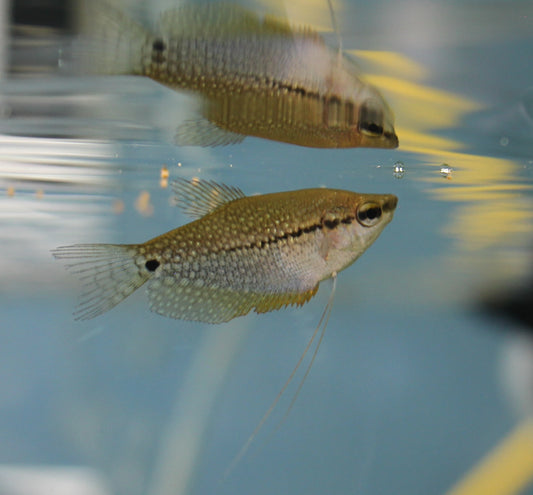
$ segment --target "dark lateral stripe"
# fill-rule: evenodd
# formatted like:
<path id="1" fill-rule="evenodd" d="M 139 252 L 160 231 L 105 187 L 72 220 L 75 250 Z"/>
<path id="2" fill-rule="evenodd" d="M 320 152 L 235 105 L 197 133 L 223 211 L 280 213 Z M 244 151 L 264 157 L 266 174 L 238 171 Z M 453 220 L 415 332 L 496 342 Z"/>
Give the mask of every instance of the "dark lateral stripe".
<path id="1" fill-rule="evenodd" d="M 327 105 L 331 104 L 340 106 L 345 105 L 346 118 L 348 125 L 353 125 L 354 117 L 354 111 L 355 105 L 353 101 L 349 100 L 342 101 L 337 95 L 323 95 L 318 92 L 305 89 L 304 87 L 299 86 L 267 77 L 263 77 L 247 73 L 245 74 L 236 74 L 233 76 L 241 76 L 256 83 L 261 87 L 266 87 L 275 90 L 286 90 L 289 94 L 298 95 L 302 97 L 317 100 L 322 100 L 323 104 Z M 167 61 L 165 53 L 169 48 L 163 39 L 157 37 L 152 44 L 152 63 L 156 66 Z M 190 40 L 193 42 L 197 40 Z"/>
<path id="2" fill-rule="evenodd" d="M 355 220 L 355 216 L 349 216 L 342 219 L 329 220 L 325 220 L 321 223 L 314 224 L 305 228 L 301 228 L 293 232 L 288 232 L 284 234 L 265 241 L 262 241 L 246 245 L 237 246 L 233 248 L 222 250 L 225 252 L 233 252 L 246 249 L 252 249 L 256 248 L 261 249 L 284 240 L 291 238 L 295 239 L 305 234 L 311 233 L 322 228 L 326 228 L 330 230 L 336 227 L 340 224 L 350 224 Z"/>
<path id="3" fill-rule="evenodd" d="M 273 89 L 284 90 L 292 94 L 299 95 L 305 98 L 321 100 L 325 103 L 340 105 L 342 104 L 342 100 L 338 96 L 334 95 L 326 96 L 328 95 L 322 95 L 315 91 L 308 90 L 300 86 L 296 86 L 286 82 L 279 81 L 269 78 L 262 78 L 258 76 L 248 76 L 258 83 L 268 86 Z M 354 103 L 348 100 L 345 102 L 346 110 L 353 113 Z"/>
<path id="4" fill-rule="evenodd" d="M 305 88 L 298 86 L 294 86 L 288 83 L 278 81 L 271 79 L 262 79 L 258 77 L 252 77 L 259 84 L 265 84 L 275 90 L 285 90 L 291 95 L 297 95 L 304 99 L 310 99 L 320 103 L 323 107 L 323 119 L 326 126 L 330 124 L 330 120 L 333 115 L 333 122 L 342 123 L 350 127 L 354 125 L 356 121 L 355 108 L 355 104 L 349 100 L 341 100 L 337 95 L 322 95 L 318 92 L 306 90 Z"/>

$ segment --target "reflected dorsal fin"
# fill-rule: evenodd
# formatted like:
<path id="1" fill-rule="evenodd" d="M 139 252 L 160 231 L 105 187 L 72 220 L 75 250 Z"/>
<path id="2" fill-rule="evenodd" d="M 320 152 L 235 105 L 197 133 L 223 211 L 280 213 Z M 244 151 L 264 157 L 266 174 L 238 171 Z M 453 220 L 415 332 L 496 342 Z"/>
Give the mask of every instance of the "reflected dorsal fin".
<path id="1" fill-rule="evenodd" d="M 201 5 L 185 5 L 179 8 L 166 11 L 162 14 L 159 23 L 159 33 L 164 36 L 192 36 L 197 37 L 203 35 L 207 37 L 219 37 L 229 36 L 233 37 L 243 34 L 255 34 L 259 35 L 274 34 L 292 36 L 299 29 L 293 29 L 287 20 L 268 15 L 263 17 L 238 5 L 227 3 L 208 3 Z M 306 28 L 303 32 L 307 35 L 311 35 L 312 31 Z"/>
<path id="2" fill-rule="evenodd" d="M 172 182 L 172 188 L 176 195 L 176 205 L 182 209 L 185 213 L 194 218 L 200 218 L 212 212 L 221 206 L 235 200 L 247 197 L 239 188 L 218 183 L 214 181 L 194 179 L 190 181 L 185 179 L 178 179 Z"/>

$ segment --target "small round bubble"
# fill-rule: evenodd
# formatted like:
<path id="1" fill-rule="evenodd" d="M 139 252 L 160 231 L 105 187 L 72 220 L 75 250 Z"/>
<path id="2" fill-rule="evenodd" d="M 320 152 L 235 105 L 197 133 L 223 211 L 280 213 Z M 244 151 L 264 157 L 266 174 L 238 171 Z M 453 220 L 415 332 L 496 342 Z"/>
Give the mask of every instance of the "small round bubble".
<path id="1" fill-rule="evenodd" d="M 445 163 L 443 163 L 440 168 L 440 174 L 444 177 L 449 178 L 451 175 L 453 171 L 453 168 L 447 164 Z"/>
<path id="2" fill-rule="evenodd" d="M 393 170 L 393 176 L 398 179 L 400 179 L 404 177 L 406 170 L 404 165 L 402 161 L 398 161 L 394 163 Z"/>

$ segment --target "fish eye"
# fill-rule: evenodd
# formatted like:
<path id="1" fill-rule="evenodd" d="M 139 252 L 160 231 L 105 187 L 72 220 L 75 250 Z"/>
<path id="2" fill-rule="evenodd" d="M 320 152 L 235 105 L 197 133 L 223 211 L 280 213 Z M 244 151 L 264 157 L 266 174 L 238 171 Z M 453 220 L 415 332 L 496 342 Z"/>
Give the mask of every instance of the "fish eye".
<path id="1" fill-rule="evenodd" d="M 371 227 L 377 224 L 379 220 L 382 215 L 382 210 L 381 206 L 375 203 L 365 203 L 358 209 L 357 214 L 357 219 L 360 224 L 366 227 Z"/>
<path id="2" fill-rule="evenodd" d="M 373 100 L 368 100 L 361 105 L 359 109 L 358 128 L 361 133 L 370 137 L 380 137 L 384 133 L 383 123 L 384 118 L 382 109 L 378 107 L 378 102 Z"/>

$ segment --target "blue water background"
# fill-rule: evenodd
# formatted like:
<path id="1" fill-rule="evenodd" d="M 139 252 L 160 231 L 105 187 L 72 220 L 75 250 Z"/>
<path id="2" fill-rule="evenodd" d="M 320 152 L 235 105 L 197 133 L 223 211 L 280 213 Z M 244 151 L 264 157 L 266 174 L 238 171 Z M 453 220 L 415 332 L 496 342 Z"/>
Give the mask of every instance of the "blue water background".
<path id="1" fill-rule="evenodd" d="M 190 98 L 133 77 L 71 77 L 60 71 L 3 81 L 0 158 L 0 465 L 11 466 L 90 468 L 102 483 L 101 493 L 136 495 L 166 493 L 160 485 L 177 472 L 183 487 L 170 493 L 212 494 L 444 494 L 530 414 L 510 384 L 509 351 L 522 329 L 516 324 L 479 310 L 480 299 L 523 280 L 531 267 L 533 158 L 533 9 L 530 2 L 394 2 L 351 2 L 339 6 L 344 49 L 391 51 L 417 63 L 425 73 L 404 69 L 392 76 L 450 96 L 457 106 L 382 88 L 397 115 L 399 150 L 313 150 L 249 137 L 240 145 L 209 149 L 175 147 L 171 132 L 190 106 Z M 309 377 L 287 420 L 275 431 L 297 385 L 290 388 L 246 455 L 222 484 L 220 478 L 285 382 L 315 328 L 329 296 L 330 282 L 323 283 L 318 296 L 305 306 L 262 315 L 251 314 L 218 327 L 172 320 L 150 313 L 142 289 L 106 315 L 87 322 L 73 321 L 80 286 L 48 252 L 58 245 L 85 242 L 141 242 L 189 221 L 171 202 L 171 190 L 160 183 L 163 166 L 171 177 L 201 177 L 234 185 L 251 194 L 323 186 L 397 195 L 400 201 L 394 220 L 357 263 L 339 275 L 334 305 L 327 332 Z M 400 179 L 392 171 L 399 160 L 406 171 Z M 444 162 L 454 169 L 448 178 L 440 173 Z M 393 69 L 382 66 L 378 75 L 390 75 Z"/>

